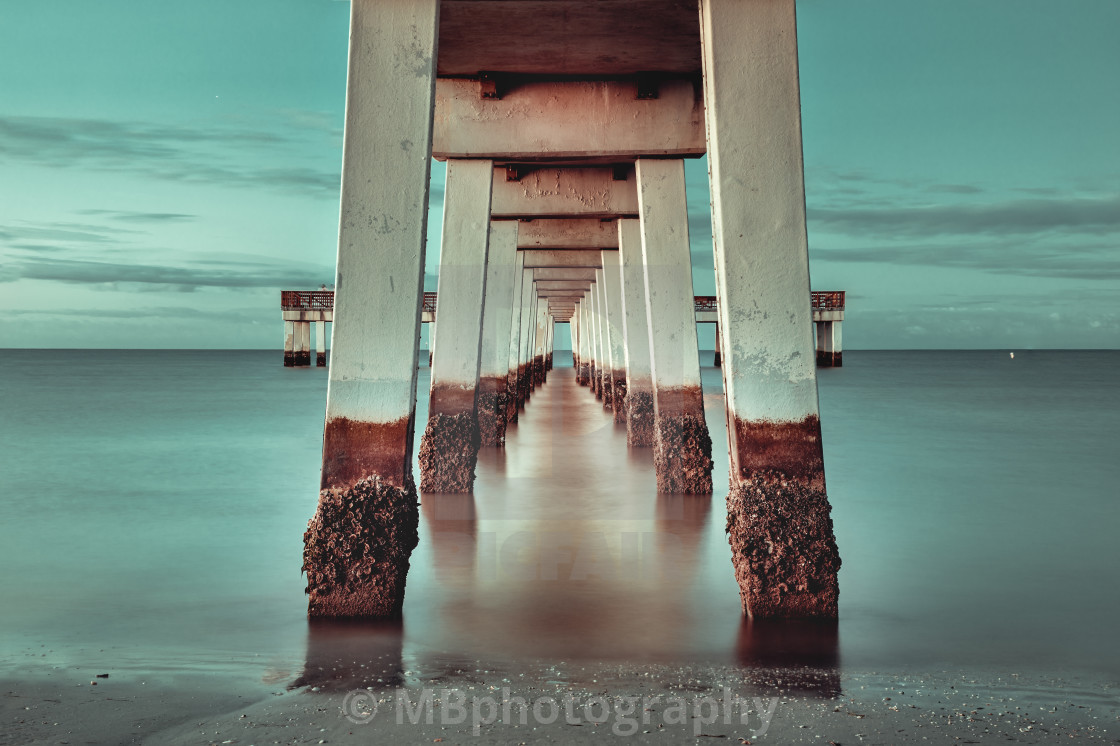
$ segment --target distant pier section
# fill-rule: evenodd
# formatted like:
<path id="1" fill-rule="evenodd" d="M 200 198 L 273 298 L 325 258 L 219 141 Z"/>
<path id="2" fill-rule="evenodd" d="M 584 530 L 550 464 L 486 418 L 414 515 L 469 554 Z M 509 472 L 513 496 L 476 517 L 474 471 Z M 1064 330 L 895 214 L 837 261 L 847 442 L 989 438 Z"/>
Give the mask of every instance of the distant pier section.
<path id="1" fill-rule="evenodd" d="M 326 366 L 326 323 L 333 322 L 334 306 L 334 290 L 283 290 L 281 294 L 281 306 L 284 324 L 284 365 L 290 367 L 311 365 L 310 340 L 311 323 L 315 323 L 316 355 L 316 366 Z M 816 358 L 818 367 L 842 367 L 842 325 L 845 307 L 845 291 L 811 291 L 811 301 L 816 343 Z M 695 322 L 716 324 L 714 366 L 721 367 L 722 347 L 718 324 L 718 304 L 716 296 L 694 296 Z M 424 292 L 421 316 L 422 323 L 435 323 L 437 292 Z"/>

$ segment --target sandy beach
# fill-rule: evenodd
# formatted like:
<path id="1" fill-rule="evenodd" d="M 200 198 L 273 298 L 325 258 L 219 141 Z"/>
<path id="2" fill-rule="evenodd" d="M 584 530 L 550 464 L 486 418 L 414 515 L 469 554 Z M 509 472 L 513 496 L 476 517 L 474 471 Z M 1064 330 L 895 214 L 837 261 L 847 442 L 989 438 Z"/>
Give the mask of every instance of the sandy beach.
<path id="1" fill-rule="evenodd" d="M 808 668 L 744 670 L 721 666 L 595 665 L 558 664 L 521 670 L 487 668 L 479 661 L 463 661 L 442 671 L 339 665 L 294 673 L 268 669 L 255 681 L 229 672 L 115 670 L 107 661 L 103 668 L 51 666 L 52 655 L 18 665 L 0 682 L 2 717 L 0 744 L 156 743 L 161 744 L 283 744 L 438 743 L 452 744 L 589 743 L 615 738 L 666 743 L 878 744 L 1007 742 L 1032 744 L 1120 742 L 1120 704 L 1115 687 L 1103 679 L 1092 681 L 1041 674 L 946 671 L 922 674 L 874 672 L 837 674 L 832 670 Z"/>

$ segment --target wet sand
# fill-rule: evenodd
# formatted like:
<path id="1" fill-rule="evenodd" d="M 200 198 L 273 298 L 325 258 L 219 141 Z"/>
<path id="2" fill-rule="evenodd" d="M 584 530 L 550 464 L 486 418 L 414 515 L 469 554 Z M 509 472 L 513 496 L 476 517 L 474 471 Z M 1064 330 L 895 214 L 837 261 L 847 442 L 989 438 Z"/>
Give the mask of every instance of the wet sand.
<path id="1" fill-rule="evenodd" d="M 262 682 L 221 673 L 113 671 L 108 679 L 93 679 L 98 670 L 24 668 L 18 681 L 0 680 L 0 744 L 152 743 L 169 744 L 445 743 L 449 744 L 588 743 L 629 736 L 658 743 L 748 743 L 801 744 L 1018 743 L 1120 743 L 1120 715 L 1113 686 L 1015 674 L 940 672 L 929 674 L 847 674 L 834 679 L 827 671 L 696 666 L 585 666 L 557 663 L 542 669 L 495 669 L 480 661 L 461 661 L 459 666 L 440 671 L 391 667 L 361 676 L 343 666 L 324 668 L 321 676 L 292 681 L 275 671 Z M 532 704 L 548 697 L 562 704 L 570 696 L 576 704 L 539 719 L 513 699 L 519 697 Z M 441 703 L 461 697 L 468 703 L 461 717 L 441 718 Z M 725 720 L 720 702 L 730 701 L 728 691 L 751 703 Z M 431 723 L 419 705 L 425 688 L 434 690 Z M 822 683 L 839 689 L 826 696 L 811 692 Z M 501 709 L 507 699 L 512 702 L 507 720 Z M 685 710 L 670 710 L 683 701 Z"/>

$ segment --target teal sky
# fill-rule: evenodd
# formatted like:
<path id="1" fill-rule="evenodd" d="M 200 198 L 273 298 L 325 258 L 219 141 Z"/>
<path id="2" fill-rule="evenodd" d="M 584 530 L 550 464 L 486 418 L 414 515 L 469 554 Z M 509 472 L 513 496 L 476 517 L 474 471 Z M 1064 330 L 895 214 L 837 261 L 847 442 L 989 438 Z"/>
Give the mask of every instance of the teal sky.
<path id="1" fill-rule="evenodd" d="M 131 0 L 4 0 L 0 5 L 0 295 L 0 347 L 278 347 L 281 335 L 277 290 L 331 283 L 335 254 L 349 3 L 332 0 L 197 0 L 187 4 Z M 845 343 L 848 348 L 1120 348 L 1120 42 L 1120 4 L 1114 0 L 941 0 L 921 3 L 892 0 L 801 0 L 798 5 L 806 182 L 813 287 L 849 290 Z M 714 293 L 705 160 L 688 163 L 690 223 L 696 293 Z M 434 164 L 428 263 L 433 288 L 438 258 L 443 165 Z"/>

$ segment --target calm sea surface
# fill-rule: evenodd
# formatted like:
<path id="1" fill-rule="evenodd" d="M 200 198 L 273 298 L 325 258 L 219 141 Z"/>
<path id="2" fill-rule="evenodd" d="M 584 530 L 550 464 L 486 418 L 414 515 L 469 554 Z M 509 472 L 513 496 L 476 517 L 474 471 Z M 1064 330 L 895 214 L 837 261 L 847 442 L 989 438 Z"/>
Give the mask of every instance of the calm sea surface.
<path id="1" fill-rule="evenodd" d="M 25 351 L 1 350 L 0 366 L 0 663 L 22 660 L 41 645 L 76 661 L 110 651 L 119 664 L 155 669 L 267 666 L 296 672 L 332 632 L 308 628 L 300 569 L 303 530 L 315 509 L 327 375 L 325 369 L 284 369 L 277 351 Z M 1120 461 L 1120 352 L 868 352 L 850 351 L 842 369 L 821 370 L 819 380 L 828 485 L 842 561 L 839 635 L 825 641 L 825 658 L 844 670 L 982 666 L 999 670 L 1089 670 L 1119 675 Z M 717 493 L 710 498 L 656 495 L 651 454 L 627 449 L 624 432 L 565 368 L 557 368 L 510 431 L 507 449 L 482 453 L 474 496 L 422 495 L 420 544 L 412 557 L 403 626 L 377 632 L 417 667 L 455 660 L 745 662 L 775 643 L 744 626 L 724 531 L 727 460 L 719 369 L 704 368 L 708 423 L 715 443 Z"/>

